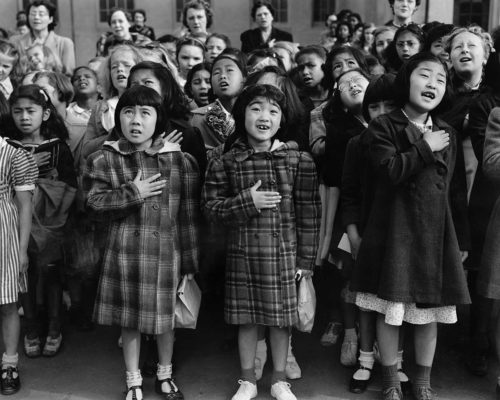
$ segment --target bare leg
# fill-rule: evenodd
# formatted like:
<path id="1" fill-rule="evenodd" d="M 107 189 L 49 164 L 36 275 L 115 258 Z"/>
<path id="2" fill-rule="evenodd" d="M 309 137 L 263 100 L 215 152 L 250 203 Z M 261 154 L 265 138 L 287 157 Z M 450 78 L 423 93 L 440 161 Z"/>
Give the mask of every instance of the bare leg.
<path id="1" fill-rule="evenodd" d="M 135 329 L 126 328 L 122 328 L 121 332 L 122 336 L 123 344 L 123 353 L 126 369 L 127 371 L 131 372 L 135 372 L 139 371 L 139 361 L 141 342 L 141 335 L 139 331 Z"/>
<path id="2" fill-rule="evenodd" d="M 381 359 L 381 364 L 384 366 L 391 366 L 396 364 L 397 362 L 398 340 L 400 327 L 387 324 L 384 320 L 385 316 L 382 314 L 378 314 L 377 319 L 377 338 L 379 346 Z"/>
<path id="3" fill-rule="evenodd" d="M 240 359 L 240 363 L 242 370 L 254 369 L 255 357 L 257 344 L 258 334 L 258 326 L 256 325 L 246 324 L 248 325 L 240 325 L 238 335 L 238 343 Z M 286 349 L 285 351 L 285 361 L 286 359 Z"/>
<path id="4" fill-rule="evenodd" d="M 360 310 L 359 317 L 360 339 L 360 349 L 365 352 L 372 352 L 375 338 L 375 326 L 376 314 L 373 312 Z"/>
<path id="5" fill-rule="evenodd" d="M 274 369 L 276 371 L 284 371 L 286 366 L 286 362 L 289 342 L 289 333 L 288 328 L 270 327 L 270 338 Z"/>
<path id="6" fill-rule="evenodd" d="M 428 367 L 432 366 L 435 353 L 437 338 L 437 323 L 431 323 L 424 325 L 416 325 L 414 330 L 415 352 L 415 358 L 417 365 Z"/>
<path id="7" fill-rule="evenodd" d="M 2 334 L 5 347 L 5 352 L 8 356 L 12 356 L 17 354 L 17 349 L 19 340 L 20 330 L 20 320 L 17 309 L 17 303 L 9 303 L 1 306 L 2 324 Z"/>
<path id="8" fill-rule="evenodd" d="M 171 364 L 172 360 L 174 341 L 174 330 L 171 330 L 156 336 L 157 343 L 159 362 L 160 365 L 167 366 Z"/>

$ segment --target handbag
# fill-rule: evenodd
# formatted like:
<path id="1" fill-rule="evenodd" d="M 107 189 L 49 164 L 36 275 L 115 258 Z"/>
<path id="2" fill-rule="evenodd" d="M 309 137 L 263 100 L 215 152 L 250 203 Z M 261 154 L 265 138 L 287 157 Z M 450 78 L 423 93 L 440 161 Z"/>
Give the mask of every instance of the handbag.
<path id="1" fill-rule="evenodd" d="M 312 279 L 308 277 L 300 279 L 297 296 L 298 300 L 298 304 L 297 308 L 298 312 L 298 321 L 295 325 L 296 329 L 302 332 L 311 332 L 314 324 L 316 303 L 316 297 Z"/>
<path id="2" fill-rule="evenodd" d="M 186 275 L 185 275 L 179 285 L 177 291 L 177 295 L 175 307 L 175 327 L 180 328 L 195 329 L 197 322 L 201 301 L 201 291 L 194 279 L 189 280 Z"/>

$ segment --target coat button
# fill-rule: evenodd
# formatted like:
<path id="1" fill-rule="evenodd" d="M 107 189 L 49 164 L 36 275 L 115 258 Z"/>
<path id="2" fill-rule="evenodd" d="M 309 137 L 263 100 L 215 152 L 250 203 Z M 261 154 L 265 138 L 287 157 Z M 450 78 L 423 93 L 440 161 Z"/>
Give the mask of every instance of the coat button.
<path id="1" fill-rule="evenodd" d="M 269 154 L 266 154 L 266 157 L 264 157 L 268 160 L 271 160 L 272 158 L 273 157 Z"/>
<path id="2" fill-rule="evenodd" d="M 436 187 L 441 190 L 443 190 L 445 187 L 444 183 L 440 182 L 436 184 Z"/>
<path id="3" fill-rule="evenodd" d="M 278 237 L 279 236 L 279 232 L 275 232 L 277 231 L 273 232 L 273 237 Z"/>
<path id="4" fill-rule="evenodd" d="M 276 185 L 276 180 L 272 179 L 270 179 L 269 182 L 270 185 Z"/>
<path id="5" fill-rule="evenodd" d="M 134 230 L 134 235 L 137 236 L 141 235 L 140 234 L 138 230 L 136 230 L 135 232 Z"/>
<path id="6" fill-rule="evenodd" d="M 152 207 L 154 210 L 158 210 L 159 209 L 159 205 L 155 203 L 155 205 L 154 203 Z"/>
<path id="7" fill-rule="evenodd" d="M 442 176 L 445 175 L 446 171 L 446 169 L 442 167 L 437 169 L 437 173 Z"/>
<path id="8" fill-rule="evenodd" d="M 160 236 L 159 235 L 159 232 L 155 231 L 154 233 L 153 231 L 153 235 L 156 237 Z"/>

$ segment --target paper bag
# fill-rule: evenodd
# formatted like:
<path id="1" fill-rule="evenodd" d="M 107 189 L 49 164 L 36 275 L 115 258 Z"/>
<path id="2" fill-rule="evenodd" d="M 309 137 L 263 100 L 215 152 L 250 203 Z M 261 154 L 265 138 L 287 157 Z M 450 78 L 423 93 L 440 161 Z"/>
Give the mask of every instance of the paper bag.
<path id="1" fill-rule="evenodd" d="M 177 290 L 177 296 L 175 308 L 175 327 L 180 328 L 195 329 L 197 322 L 201 300 L 201 291 L 194 279 L 188 280 L 187 276 L 184 276 Z"/>
<path id="2" fill-rule="evenodd" d="M 297 296 L 298 304 L 298 321 L 295 326 L 298 331 L 311 333 L 314 323 L 316 303 L 316 297 L 312 279 L 309 277 L 306 278 L 302 278 L 299 283 Z"/>

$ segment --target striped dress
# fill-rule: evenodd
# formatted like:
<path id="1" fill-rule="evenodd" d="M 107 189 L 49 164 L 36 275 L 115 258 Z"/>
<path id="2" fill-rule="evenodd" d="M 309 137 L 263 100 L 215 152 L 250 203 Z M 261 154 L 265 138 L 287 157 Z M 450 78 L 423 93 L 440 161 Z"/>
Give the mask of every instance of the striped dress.
<path id="1" fill-rule="evenodd" d="M 27 292 L 27 281 L 26 274 L 19 275 L 19 244 L 18 211 L 14 201 L 14 191 L 30 191 L 35 189 L 35 184 L 38 174 L 38 169 L 33 159 L 27 152 L 13 147 L 0 137 L 0 261 L 0 304 L 9 304 L 17 301 L 19 291 Z"/>

